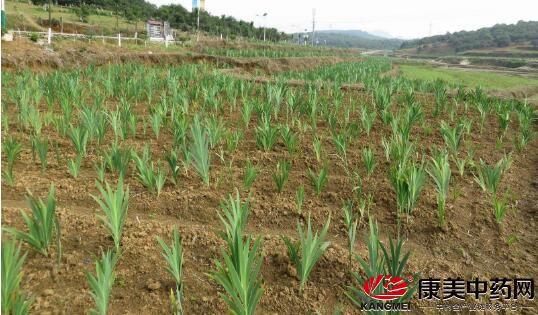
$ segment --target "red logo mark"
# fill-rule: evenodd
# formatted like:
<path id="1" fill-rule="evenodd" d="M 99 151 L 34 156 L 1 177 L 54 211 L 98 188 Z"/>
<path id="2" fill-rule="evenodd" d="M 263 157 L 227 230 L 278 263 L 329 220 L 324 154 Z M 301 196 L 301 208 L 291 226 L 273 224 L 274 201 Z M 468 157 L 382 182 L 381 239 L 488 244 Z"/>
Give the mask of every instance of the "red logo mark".
<path id="1" fill-rule="evenodd" d="M 403 278 L 399 277 L 394 277 L 390 275 L 378 275 L 378 276 L 369 278 L 363 285 L 363 289 L 365 293 L 370 297 L 377 300 L 384 301 L 389 301 L 397 299 L 405 295 L 408 289 L 408 284 Z M 378 289 L 381 284 L 382 289 Z"/>

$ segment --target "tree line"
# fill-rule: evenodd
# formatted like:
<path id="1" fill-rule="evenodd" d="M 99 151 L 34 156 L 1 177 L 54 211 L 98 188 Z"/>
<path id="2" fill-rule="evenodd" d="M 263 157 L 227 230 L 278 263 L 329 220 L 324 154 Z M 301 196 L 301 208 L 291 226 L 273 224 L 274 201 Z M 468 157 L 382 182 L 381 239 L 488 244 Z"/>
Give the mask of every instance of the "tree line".
<path id="1" fill-rule="evenodd" d="M 538 21 L 520 21 L 515 24 L 498 24 L 492 27 L 482 28 L 475 31 L 463 31 L 428 37 L 402 42 L 401 49 L 410 48 L 425 48 L 430 45 L 434 45 L 447 44 L 454 48 L 455 52 L 459 52 L 474 49 L 492 47 L 505 47 L 514 44 L 529 42 L 534 43 L 538 41 Z"/>
<path id="2" fill-rule="evenodd" d="M 150 19 L 164 20 L 169 22 L 171 27 L 183 31 L 195 31 L 197 28 L 197 17 L 198 13 L 196 10 L 190 11 L 178 4 L 164 5 L 159 7 L 144 0 L 52 0 L 53 4 L 78 7 L 84 15 L 93 14 L 102 14 L 98 9 L 104 9 L 133 23 Z M 254 23 L 236 19 L 230 16 L 214 16 L 204 11 L 200 11 L 200 30 L 213 35 L 221 35 L 232 39 L 238 36 L 259 39 L 263 38 L 263 28 L 255 27 Z M 270 41 L 280 41 L 288 38 L 290 36 L 273 28 L 265 28 L 266 39 Z M 33 3 L 39 5 L 47 4 L 51 0 L 34 0 Z"/>

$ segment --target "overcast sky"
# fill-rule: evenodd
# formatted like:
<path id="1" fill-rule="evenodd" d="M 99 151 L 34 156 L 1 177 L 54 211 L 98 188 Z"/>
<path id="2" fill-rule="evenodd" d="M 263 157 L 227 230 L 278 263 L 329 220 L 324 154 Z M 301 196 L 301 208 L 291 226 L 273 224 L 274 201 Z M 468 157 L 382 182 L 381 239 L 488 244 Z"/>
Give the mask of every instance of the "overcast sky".
<path id="1" fill-rule="evenodd" d="M 497 23 L 514 23 L 520 20 L 538 20 L 538 0 L 451 0 L 447 1 L 425 0 L 372 0 L 368 1 L 352 0 L 345 1 L 341 0 L 264 0 L 206 0 L 206 10 L 212 14 L 219 15 L 230 15 L 236 18 L 254 22 L 259 26 L 263 25 L 264 18 L 255 16 L 268 13 L 265 22 L 267 26 L 274 27 L 286 32 L 294 32 L 312 29 L 312 9 L 316 8 L 316 29 L 358 29 L 368 31 L 383 31 L 396 37 L 407 38 L 416 38 L 430 35 L 430 26 L 432 35 L 463 30 L 474 30 L 482 27 L 491 26 Z M 174 3 L 183 5 L 186 9 L 191 9 L 192 0 L 149 0 L 149 2 L 159 5 Z"/>

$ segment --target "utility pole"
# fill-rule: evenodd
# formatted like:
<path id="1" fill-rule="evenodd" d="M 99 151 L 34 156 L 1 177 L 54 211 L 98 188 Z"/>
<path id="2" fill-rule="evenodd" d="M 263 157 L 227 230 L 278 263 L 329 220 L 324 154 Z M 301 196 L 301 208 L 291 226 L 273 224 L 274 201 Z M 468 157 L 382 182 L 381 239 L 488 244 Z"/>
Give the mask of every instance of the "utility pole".
<path id="1" fill-rule="evenodd" d="M 198 7 L 197 10 L 197 41 L 199 41 L 199 37 L 200 25 L 200 7 Z"/>
<path id="2" fill-rule="evenodd" d="M 48 27 L 47 38 L 47 42 L 50 46 L 51 43 L 52 33 L 52 23 L 51 18 L 52 4 L 52 0 L 49 0 L 48 3 Z"/>
<path id="3" fill-rule="evenodd" d="M 432 34 L 432 23 L 430 20 L 429 29 L 429 36 L 433 35 Z"/>
<path id="4" fill-rule="evenodd" d="M 312 46 L 316 45 L 315 44 L 315 13 L 316 11 L 314 7 L 312 10 L 312 37 L 311 35 L 312 39 Z"/>
<path id="5" fill-rule="evenodd" d="M 52 0 L 49 0 L 48 3 L 48 24 L 50 29 L 52 27 L 51 20 L 51 16 L 52 4 Z"/>
<path id="6" fill-rule="evenodd" d="M 117 1 L 115 7 L 116 23 L 116 31 L 119 32 L 119 5 Z"/>

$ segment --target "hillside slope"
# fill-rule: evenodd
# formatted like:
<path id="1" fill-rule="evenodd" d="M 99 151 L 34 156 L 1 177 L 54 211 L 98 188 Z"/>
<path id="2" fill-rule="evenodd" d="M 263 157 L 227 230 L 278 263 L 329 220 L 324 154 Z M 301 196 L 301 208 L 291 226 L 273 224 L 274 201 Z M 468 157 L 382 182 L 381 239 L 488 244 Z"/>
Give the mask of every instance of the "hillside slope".
<path id="1" fill-rule="evenodd" d="M 318 44 L 336 47 L 349 48 L 379 49 L 393 50 L 399 48 L 403 41 L 399 39 L 389 39 L 371 34 L 367 32 L 359 30 L 322 30 L 320 31 L 316 31 L 315 40 L 320 43 Z"/>
<path id="2" fill-rule="evenodd" d="M 519 21 L 518 23 L 509 25 L 505 24 L 498 24 L 492 27 L 487 27 L 479 29 L 475 31 L 463 31 L 428 37 L 420 39 L 405 41 L 401 44 L 401 49 L 415 48 L 419 53 L 423 50 L 428 50 L 449 52 L 451 51 L 456 53 L 473 49 L 499 47 L 506 47 L 514 44 L 530 42 L 536 47 L 538 47 L 538 21 Z"/>

